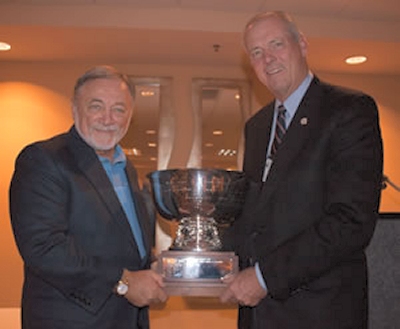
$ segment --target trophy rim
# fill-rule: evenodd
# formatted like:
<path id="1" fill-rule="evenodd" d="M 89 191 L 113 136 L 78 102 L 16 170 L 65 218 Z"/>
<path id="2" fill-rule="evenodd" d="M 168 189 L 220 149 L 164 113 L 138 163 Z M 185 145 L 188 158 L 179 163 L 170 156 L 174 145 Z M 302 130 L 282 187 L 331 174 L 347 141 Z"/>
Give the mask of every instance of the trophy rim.
<path id="1" fill-rule="evenodd" d="M 234 170 L 219 168 L 200 168 L 190 167 L 188 168 L 175 168 L 156 170 L 152 171 L 146 174 L 147 178 L 151 179 L 151 176 L 155 174 L 155 173 L 170 172 L 182 171 L 197 172 L 214 172 L 227 173 L 225 172 L 232 173 L 236 173 L 240 175 L 245 176 L 244 172 L 240 170 Z"/>

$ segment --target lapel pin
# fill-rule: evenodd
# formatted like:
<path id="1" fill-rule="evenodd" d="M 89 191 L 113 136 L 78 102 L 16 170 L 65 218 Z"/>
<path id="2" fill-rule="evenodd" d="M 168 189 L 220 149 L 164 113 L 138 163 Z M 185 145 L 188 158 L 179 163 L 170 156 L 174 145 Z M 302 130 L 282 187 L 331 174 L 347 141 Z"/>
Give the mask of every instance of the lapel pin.
<path id="1" fill-rule="evenodd" d="M 302 126 L 306 126 L 308 123 L 308 118 L 306 117 L 304 117 L 300 119 L 300 123 Z"/>

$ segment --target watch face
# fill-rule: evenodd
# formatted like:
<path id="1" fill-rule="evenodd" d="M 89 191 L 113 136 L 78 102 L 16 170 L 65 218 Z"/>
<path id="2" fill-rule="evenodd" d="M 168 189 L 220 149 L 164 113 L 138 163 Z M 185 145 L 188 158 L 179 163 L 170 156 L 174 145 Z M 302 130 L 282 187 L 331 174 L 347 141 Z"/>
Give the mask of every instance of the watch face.
<path id="1" fill-rule="evenodd" d="M 118 294 L 122 296 L 126 294 L 128 291 L 128 285 L 125 283 L 121 281 L 120 281 L 117 286 L 117 289 L 116 290 Z"/>

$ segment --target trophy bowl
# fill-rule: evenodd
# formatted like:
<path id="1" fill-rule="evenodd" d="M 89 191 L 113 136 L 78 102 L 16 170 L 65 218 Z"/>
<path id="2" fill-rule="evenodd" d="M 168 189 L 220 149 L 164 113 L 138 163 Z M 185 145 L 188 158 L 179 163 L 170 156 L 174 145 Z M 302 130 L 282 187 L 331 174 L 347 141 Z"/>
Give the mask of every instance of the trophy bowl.
<path id="1" fill-rule="evenodd" d="M 228 274 L 235 274 L 238 270 L 238 258 L 232 251 L 220 251 L 223 247 L 219 232 L 222 227 L 229 226 L 241 212 L 245 197 L 247 181 L 243 172 L 218 169 L 196 169 L 190 168 L 155 171 L 147 175 L 151 183 L 153 199 L 157 210 L 164 219 L 178 221 L 178 226 L 175 238 L 168 251 L 162 251 L 158 263 L 158 270 L 167 282 L 167 291 L 173 295 L 210 296 L 217 296 L 224 286 L 220 279 Z"/>
<path id="2" fill-rule="evenodd" d="M 218 227 L 231 224 L 240 213 L 244 200 L 246 189 L 246 180 L 243 172 L 218 169 L 171 169 L 151 172 L 148 176 L 151 184 L 153 197 L 156 207 L 161 216 L 168 220 L 175 220 L 179 222 L 176 237 L 170 249 L 177 250 L 208 251 L 220 250 L 222 246 L 218 231 Z"/>

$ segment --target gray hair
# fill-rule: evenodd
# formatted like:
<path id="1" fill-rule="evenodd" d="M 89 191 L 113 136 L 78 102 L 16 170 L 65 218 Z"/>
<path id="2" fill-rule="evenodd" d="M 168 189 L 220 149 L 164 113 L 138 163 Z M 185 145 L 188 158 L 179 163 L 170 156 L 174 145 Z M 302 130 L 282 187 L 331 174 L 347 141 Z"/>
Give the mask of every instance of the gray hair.
<path id="1" fill-rule="evenodd" d="M 107 66 L 96 66 L 92 68 L 85 72 L 82 76 L 78 78 L 74 88 L 73 101 L 75 102 L 79 89 L 86 83 L 89 81 L 97 79 L 118 79 L 122 82 L 126 84 L 131 95 L 133 100 L 135 97 L 135 87 L 133 83 L 127 75 L 121 73 L 111 66 Z"/>
<path id="2" fill-rule="evenodd" d="M 286 24 L 287 30 L 294 39 L 294 40 L 299 41 L 302 34 L 298 28 L 296 24 L 290 15 L 285 12 L 281 11 L 268 11 L 266 12 L 260 13 L 252 17 L 247 23 L 245 27 L 243 35 L 245 36 L 248 29 L 255 23 L 269 18 L 274 17 L 280 20 Z"/>

